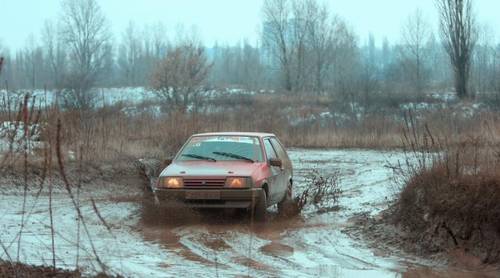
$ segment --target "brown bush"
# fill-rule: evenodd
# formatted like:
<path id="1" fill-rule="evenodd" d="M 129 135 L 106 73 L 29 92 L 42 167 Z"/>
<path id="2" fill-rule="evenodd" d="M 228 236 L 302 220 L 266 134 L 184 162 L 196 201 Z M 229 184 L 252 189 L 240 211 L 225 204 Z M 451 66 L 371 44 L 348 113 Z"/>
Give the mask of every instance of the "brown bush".
<path id="1" fill-rule="evenodd" d="M 395 221 L 403 226 L 408 232 L 409 238 L 418 244 L 425 251 L 443 251 L 456 248 L 461 248 L 479 257 L 485 262 L 498 262 L 500 258 L 500 162 L 496 145 L 497 139 L 493 136 L 482 136 L 470 137 L 466 140 L 457 144 L 450 144 L 449 139 L 435 137 L 428 131 L 423 133 L 427 140 L 417 140 L 415 136 L 405 135 L 407 146 L 407 161 L 397 168 L 400 174 L 402 185 L 402 190 L 396 205 Z"/>
<path id="2" fill-rule="evenodd" d="M 400 202 L 401 210 L 407 212 L 402 214 L 403 218 L 401 220 L 410 224 L 415 223 L 413 217 L 406 217 L 418 211 L 418 215 L 423 216 L 421 224 L 425 224 L 425 219 L 430 217 L 439 216 L 452 220 L 463 220 L 470 226 L 479 226 L 485 223 L 490 223 L 496 225 L 500 232 L 500 176 L 492 173 L 483 173 L 476 175 L 463 175 L 456 177 L 448 177 L 446 168 L 442 165 L 436 165 L 430 169 L 423 171 L 411 179 L 401 194 Z M 413 228 L 422 228 L 420 225 Z"/>

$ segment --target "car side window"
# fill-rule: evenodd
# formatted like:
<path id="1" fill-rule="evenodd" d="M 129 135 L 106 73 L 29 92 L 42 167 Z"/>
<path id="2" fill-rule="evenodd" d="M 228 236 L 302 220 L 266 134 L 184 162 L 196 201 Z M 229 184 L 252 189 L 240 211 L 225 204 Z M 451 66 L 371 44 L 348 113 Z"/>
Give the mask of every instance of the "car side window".
<path id="1" fill-rule="evenodd" d="M 278 141 L 276 138 L 271 138 L 270 140 L 273 146 L 277 153 L 279 158 L 284 161 L 288 159 L 286 152 L 283 147 Z"/>
<path id="2" fill-rule="evenodd" d="M 265 139 L 264 141 L 264 145 L 266 154 L 268 160 L 277 158 L 277 155 L 269 139 Z"/>

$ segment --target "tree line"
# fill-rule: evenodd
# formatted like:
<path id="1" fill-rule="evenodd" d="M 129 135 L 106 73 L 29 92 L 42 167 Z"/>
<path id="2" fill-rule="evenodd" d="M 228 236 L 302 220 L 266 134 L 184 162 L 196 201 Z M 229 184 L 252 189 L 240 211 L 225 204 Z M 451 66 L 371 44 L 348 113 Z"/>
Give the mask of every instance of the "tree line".
<path id="1" fill-rule="evenodd" d="M 401 28 L 400 40 L 392 43 L 372 35 L 361 39 L 345 20 L 333 12 L 331 8 L 317 0 L 265 0 L 262 8 L 261 39 L 255 43 L 244 41 L 235 45 L 216 45 L 208 47 L 202 44 L 192 32 L 184 31 L 174 39 L 169 39 L 169 33 L 162 24 L 140 26 L 132 21 L 117 39 L 112 36 L 109 21 L 95 0 L 61 0 L 61 17 L 54 21 L 46 21 L 37 39 L 31 34 L 23 48 L 10 51 L 0 41 L 0 55 L 4 57 L 1 87 L 9 89 L 37 89 L 46 88 L 60 92 L 67 106 L 90 107 L 93 99 L 92 87 L 147 86 L 167 100 L 185 107 L 197 98 L 197 93 L 207 87 L 236 87 L 251 90 L 273 90 L 291 93 L 334 94 L 340 99 L 349 101 L 367 99 L 381 92 L 421 95 L 427 92 L 454 88 L 459 98 L 473 97 L 477 93 L 500 93 L 500 45 L 495 40 L 491 30 L 478 24 L 473 8 L 473 0 L 435 0 L 440 22 L 436 33 L 420 9 L 410 14 Z"/>

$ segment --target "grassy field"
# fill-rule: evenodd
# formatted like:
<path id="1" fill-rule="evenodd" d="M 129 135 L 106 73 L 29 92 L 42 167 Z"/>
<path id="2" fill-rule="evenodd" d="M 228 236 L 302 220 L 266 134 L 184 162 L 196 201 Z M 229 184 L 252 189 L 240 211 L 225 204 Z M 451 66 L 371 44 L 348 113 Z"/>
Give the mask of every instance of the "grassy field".
<path id="1" fill-rule="evenodd" d="M 180 112 L 150 101 L 139 104 L 129 104 L 121 102 L 87 111 L 73 110 L 65 110 L 52 106 L 37 109 L 39 103 L 29 98 L 25 106 L 13 111 L 1 110 L 0 117 L 1 121 L 18 122 L 29 122 L 29 124 L 40 124 L 41 141 L 54 145 L 57 126 L 59 120 L 61 125 L 61 143 L 64 156 L 81 158 L 86 161 L 106 161 L 128 157 L 153 157 L 162 158 L 173 155 L 186 139 L 193 133 L 223 131 L 248 131 L 271 132 L 277 134 L 287 147 L 392 149 L 405 147 L 403 132 L 410 117 L 417 137 L 424 137 L 426 129 L 437 137 L 446 139 L 446 145 L 459 145 L 473 138 L 482 137 L 494 142 L 500 135 L 500 113 L 490 109 L 481 109 L 472 113 L 464 108 L 472 107 L 473 104 L 457 103 L 438 109 L 407 109 L 401 104 L 414 99 L 400 100 L 399 104 L 390 103 L 376 107 L 368 106 L 347 109 L 333 98 L 321 96 L 289 96 L 267 94 L 269 95 L 239 96 L 209 100 L 195 112 Z M 132 107 L 137 110 L 134 114 L 127 112 Z M 151 112 L 157 107 L 162 113 Z"/>

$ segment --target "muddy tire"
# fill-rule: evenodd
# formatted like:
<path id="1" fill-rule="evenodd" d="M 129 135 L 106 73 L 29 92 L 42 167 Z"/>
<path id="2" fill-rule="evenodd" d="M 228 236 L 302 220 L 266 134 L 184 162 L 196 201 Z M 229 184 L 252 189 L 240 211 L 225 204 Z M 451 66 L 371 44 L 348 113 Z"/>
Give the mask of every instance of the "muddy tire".
<path id="1" fill-rule="evenodd" d="M 292 184 L 289 182 L 288 181 L 287 190 L 284 197 L 283 198 L 277 205 L 279 214 L 282 215 L 288 215 L 290 210 L 290 208 L 293 204 L 293 191 Z"/>
<path id="2" fill-rule="evenodd" d="M 259 192 L 259 195 L 254 207 L 254 219 L 259 222 L 265 221 L 267 216 L 267 195 L 264 189 Z"/>

